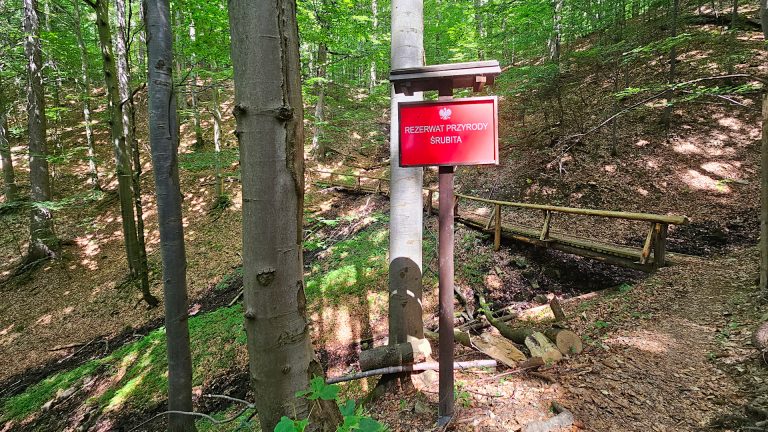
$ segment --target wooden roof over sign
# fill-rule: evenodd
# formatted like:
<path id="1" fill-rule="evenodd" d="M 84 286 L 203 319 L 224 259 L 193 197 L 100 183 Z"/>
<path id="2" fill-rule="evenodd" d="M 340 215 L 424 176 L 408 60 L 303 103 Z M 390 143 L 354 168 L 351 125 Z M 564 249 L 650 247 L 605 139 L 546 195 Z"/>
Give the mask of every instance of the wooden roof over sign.
<path id="1" fill-rule="evenodd" d="M 434 90 L 440 90 L 464 88 L 472 87 L 475 91 L 479 91 L 485 84 L 493 84 L 495 77 L 502 72 L 497 60 L 445 64 L 420 67 L 396 69 L 391 70 L 389 79 L 393 83 L 396 93 L 403 93 L 410 96 L 415 92 Z"/>

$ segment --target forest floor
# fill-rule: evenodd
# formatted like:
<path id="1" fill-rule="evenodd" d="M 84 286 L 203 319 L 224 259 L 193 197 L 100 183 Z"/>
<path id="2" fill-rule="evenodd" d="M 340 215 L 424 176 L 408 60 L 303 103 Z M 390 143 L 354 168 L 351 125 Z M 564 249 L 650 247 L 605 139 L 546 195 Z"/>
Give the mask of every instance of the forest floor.
<path id="1" fill-rule="evenodd" d="M 500 95 L 501 166 L 458 170 L 458 190 L 482 197 L 616 210 L 686 214 L 693 223 L 670 230 L 670 250 L 693 255 L 680 264 L 648 275 L 565 254 L 507 243 L 494 253 L 487 235 L 459 226 L 456 233 L 456 283 L 463 292 L 481 291 L 494 306 L 523 309 L 540 304 L 547 294 L 567 298 L 597 291 L 594 297 L 565 305 L 571 327 L 586 341 L 586 351 L 533 375 L 506 369 L 465 371 L 457 373 L 457 413 L 453 430 L 516 431 L 528 422 L 550 417 L 552 400 L 573 411 L 579 429 L 598 431 L 656 431 L 749 430 L 768 413 L 768 367 L 749 341 L 751 331 L 768 316 L 756 293 L 759 166 L 759 94 L 753 90 L 737 96 L 738 107 L 713 98 L 675 105 L 669 130 L 657 124 L 661 104 L 648 104 L 621 117 L 613 141 L 605 130 L 576 144 L 564 139 L 609 116 L 612 99 L 611 75 L 617 68 L 599 63 L 602 53 L 585 50 L 563 74 L 564 121 L 559 131 L 548 117 L 557 109 L 550 91 L 518 90 L 514 68 L 491 90 Z M 0 214 L 0 430 L 162 430 L 162 418 L 146 423 L 163 410 L 166 385 L 162 308 L 146 309 L 135 288 L 121 284 L 126 271 L 113 176 L 104 176 L 105 194 L 83 193 L 85 162 L 73 155 L 69 161 L 56 167 L 53 198 L 63 205 L 55 214 L 57 234 L 65 242 L 58 258 L 21 277 L 10 277 L 25 245 L 27 216 L 24 212 Z M 205 393 L 249 398 L 242 310 L 236 299 L 241 288 L 241 202 L 232 116 L 226 115 L 227 190 L 233 206 L 213 212 L 212 146 L 194 150 L 190 122 L 184 125 L 180 162 L 185 218 L 195 409 L 222 418 L 240 408 L 203 397 Z M 354 372 L 360 349 L 385 343 L 387 302 L 388 201 L 384 198 L 308 187 L 305 205 L 305 281 L 316 351 L 329 377 Z M 377 94 L 361 97 L 330 88 L 327 139 L 339 153 L 316 168 L 371 173 L 386 172 L 387 102 L 383 85 Z M 720 74 L 726 62 L 733 72 L 765 76 L 768 63 L 759 32 L 738 32 L 739 46 L 731 47 L 731 37 L 710 26 L 690 26 L 691 43 L 680 47 L 680 80 Z M 388 394 L 367 410 L 396 431 L 435 431 L 437 385 L 424 373 L 417 394 Z M 562 217 L 553 229 L 632 246 L 642 242 L 647 225 Z M 143 189 L 152 292 L 160 297 L 162 286 L 156 214 L 149 160 L 145 157 Z M 436 328 L 436 219 L 424 218 L 424 318 L 427 328 Z M 62 121 L 51 126 L 57 148 L 82 147 L 84 139 L 74 101 Z M 342 398 L 361 398 L 376 382 L 373 378 L 341 385 Z M 652 87 L 664 72 L 650 67 L 634 71 L 635 87 Z M 246 426 L 250 411 L 221 427 L 200 419 L 199 430 L 232 430 L 234 425 Z M 16 170 L 26 172 L 22 137 L 13 137 Z M 538 213 L 520 212 L 506 216 L 535 225 L 541 223 Z M 98 147 L 103 172 L 112 172 L 110 149 Z M 480 358 L 476 352 L 457 345 L 458 359 Z M 146 131 L 145 113 L 139 112 L 138 130 Z M 107 143 L 106 128 L 100 126 L 97 141 Z M 426 170 L 427 183 L 436 179 L 432 170 Z M 221 111 L 231 112 L 231 97 Z M 210 139 L 208 119 L 203 126 Z"/>

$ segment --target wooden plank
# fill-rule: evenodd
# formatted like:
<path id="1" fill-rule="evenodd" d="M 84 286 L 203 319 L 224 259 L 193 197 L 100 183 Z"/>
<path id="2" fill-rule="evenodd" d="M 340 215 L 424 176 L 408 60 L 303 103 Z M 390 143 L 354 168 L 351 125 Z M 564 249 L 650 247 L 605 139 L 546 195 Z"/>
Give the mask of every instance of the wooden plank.
<path id="1" fill-rule="evenodd" d="M 657 223 L 655 226 L 655 230 L 654 237 L 655 235 L 654 256 L 654 267 L 657 269 L 666 265 L 666 243 L 668 228 L 668 224 Z"/>
<path id="2" fill-rule="evenodd" d="M 501 214 L 501 206 L 496 204 L 495 208 L 496 220 L 494 232 L 494 250 L 497 251 L 500 249 L 501 237 L 501 229 L 502 225 Z"/>
<path id="3" fill-rule="evenodd" d="M 496 60 L 488 60 L 486 61 L 463 62 L 457 63 L 443 64 L 395 69 L 391 70 L 390 75 L 395 77 L 405 75 L 432 72 L 457 71 L 470 69 L 483 68 L 490 68 L 499 67 L 499 62 Z"/>
<path id="4" fill-rule="evenodd" d="M 498 207 L 499 206 L 494 206 L 494 209 L 491 211 L 490 216 L 487 223 L 485 227 L 485 230 L 490 230 L 491 226 L 493 223 L 496 216 L 496 207 Z"/>
<path id="5" fill-rule="evenodd" d="M 547 210 L 545 210 L 545 218 L 541 233 L 539 238 L 542 242 L 548 239 L 550 230 L 550 224 L 552 212 Z"/>
<path id="6" fill-rule="evenodd" d="M 661 215 L 642 213 L 576 208 L 555 206 L 537 204 L 510 202 L 486 199 L 457 193 L 456 196 L 478 202 L 521 208 L 541 210 L 548 210 L 554 212 L 593 216 L 644 221 L 680 225 L 688 224 L 689 220 L 684 216 Z"/>
<path id="7" fill-rule="evenodd" d="M 649 258 L 651 253 L 653 242 L 656 224 L 651 224 L 642 250 L 641 252 L 640 261 L 641 264 L 647 264 Z"/>

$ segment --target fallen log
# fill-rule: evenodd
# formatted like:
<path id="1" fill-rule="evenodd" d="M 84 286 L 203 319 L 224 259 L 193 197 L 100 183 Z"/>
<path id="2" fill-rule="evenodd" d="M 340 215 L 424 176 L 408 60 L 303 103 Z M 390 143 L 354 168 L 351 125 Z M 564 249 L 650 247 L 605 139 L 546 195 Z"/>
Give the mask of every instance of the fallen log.
<path id="1" fill-rule="evenodd" d="M 549 328 L 544 333 L 548 339 L 552 341 L 560 352 L 567 355 L 580 354 L 583 350 L 583 344 L 581 338 L 575 333 L 567 329 L 557 328 Z"/>
<path id="2" fill-rule="evenodd" d="M 470 337 L 468 333 L 464 332 L 457 328 L 454 328 L 454 340 L 464 346 L 468 347 L 472 346 L 470 342 Z M 425 336 L 433 341 L 438 342 L 439 340 L 439 334 L 436 332 L 425 330 Z"/>
<path id="3" fill-rule="evenodd" d="M 344 376 L 326 379 L 326 384 L 332 384 L 364 378 L 377 375 L 383 375 L 399 373 L 432 370 L 439 370 L 439 362 L 425 362 L 411 365 L 407 365 L 395 366 L 370 370 Z M 454 362 L 454 369 L 457 370 L 482 367 L 494 367 L 499 366 L 495 360 L 474 360 L 476 361 Z"/>
<path id="4" fill-rule="evenodd" d="M 364 371 L 411 364 L 425 359 L 425 353 L 416 347 L 410 342 L 405 342 L 395 345 L 390 345 L 378 347 L 367 350 L 361 351 L 359 359 L 360 369 Z"/>
<path id="5" fill-rule="evenodd" d="M 524 343 L 529 350 L 532 357 L 541 357 L 546 364 L 551 364 L 560 361 L 562 358 L 562 354 L 549 340 L 545 335 L 539 332 L 535 332 L 526 338 Z"/>
<path id="6" fill-rule="evenodd" d="M 485 333 L 480 336 L 472 339 L 473 345 L 484 354 L 509 367 L 514 368 L 527 359 L 526 355 L 522 352 L 511 342 L 505 338 L 488 333 Z"/>

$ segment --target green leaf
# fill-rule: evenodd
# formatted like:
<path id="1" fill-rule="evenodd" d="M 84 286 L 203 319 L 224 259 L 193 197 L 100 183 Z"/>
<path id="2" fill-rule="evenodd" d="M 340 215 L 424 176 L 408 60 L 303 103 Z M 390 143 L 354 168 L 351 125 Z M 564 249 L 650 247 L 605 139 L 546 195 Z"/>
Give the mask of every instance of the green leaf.
<path id="1" fill-rule="evenodd" d="M 355 402 L 352 400 L 347 400 L 344 404 L 339 407 L 341 412 L 342 416 L 351 416 L 355 414 Z"/>
<path id="2" fill-rule="evenodd" d="M 380 432 L 386 430 L 385 426 L 373 419 L 369 417 L 361 417 L 358 430 L 361 432 Z"/>
<path id="3" fill-rule="evenodd" d="M 302 428 L 298 428 L 297 422 L 296 422 L 289 418 L 285 416 L 283 416 L 275 427 L 274 432 L 292 432 L 303 431 L 306 425 Z"/>

